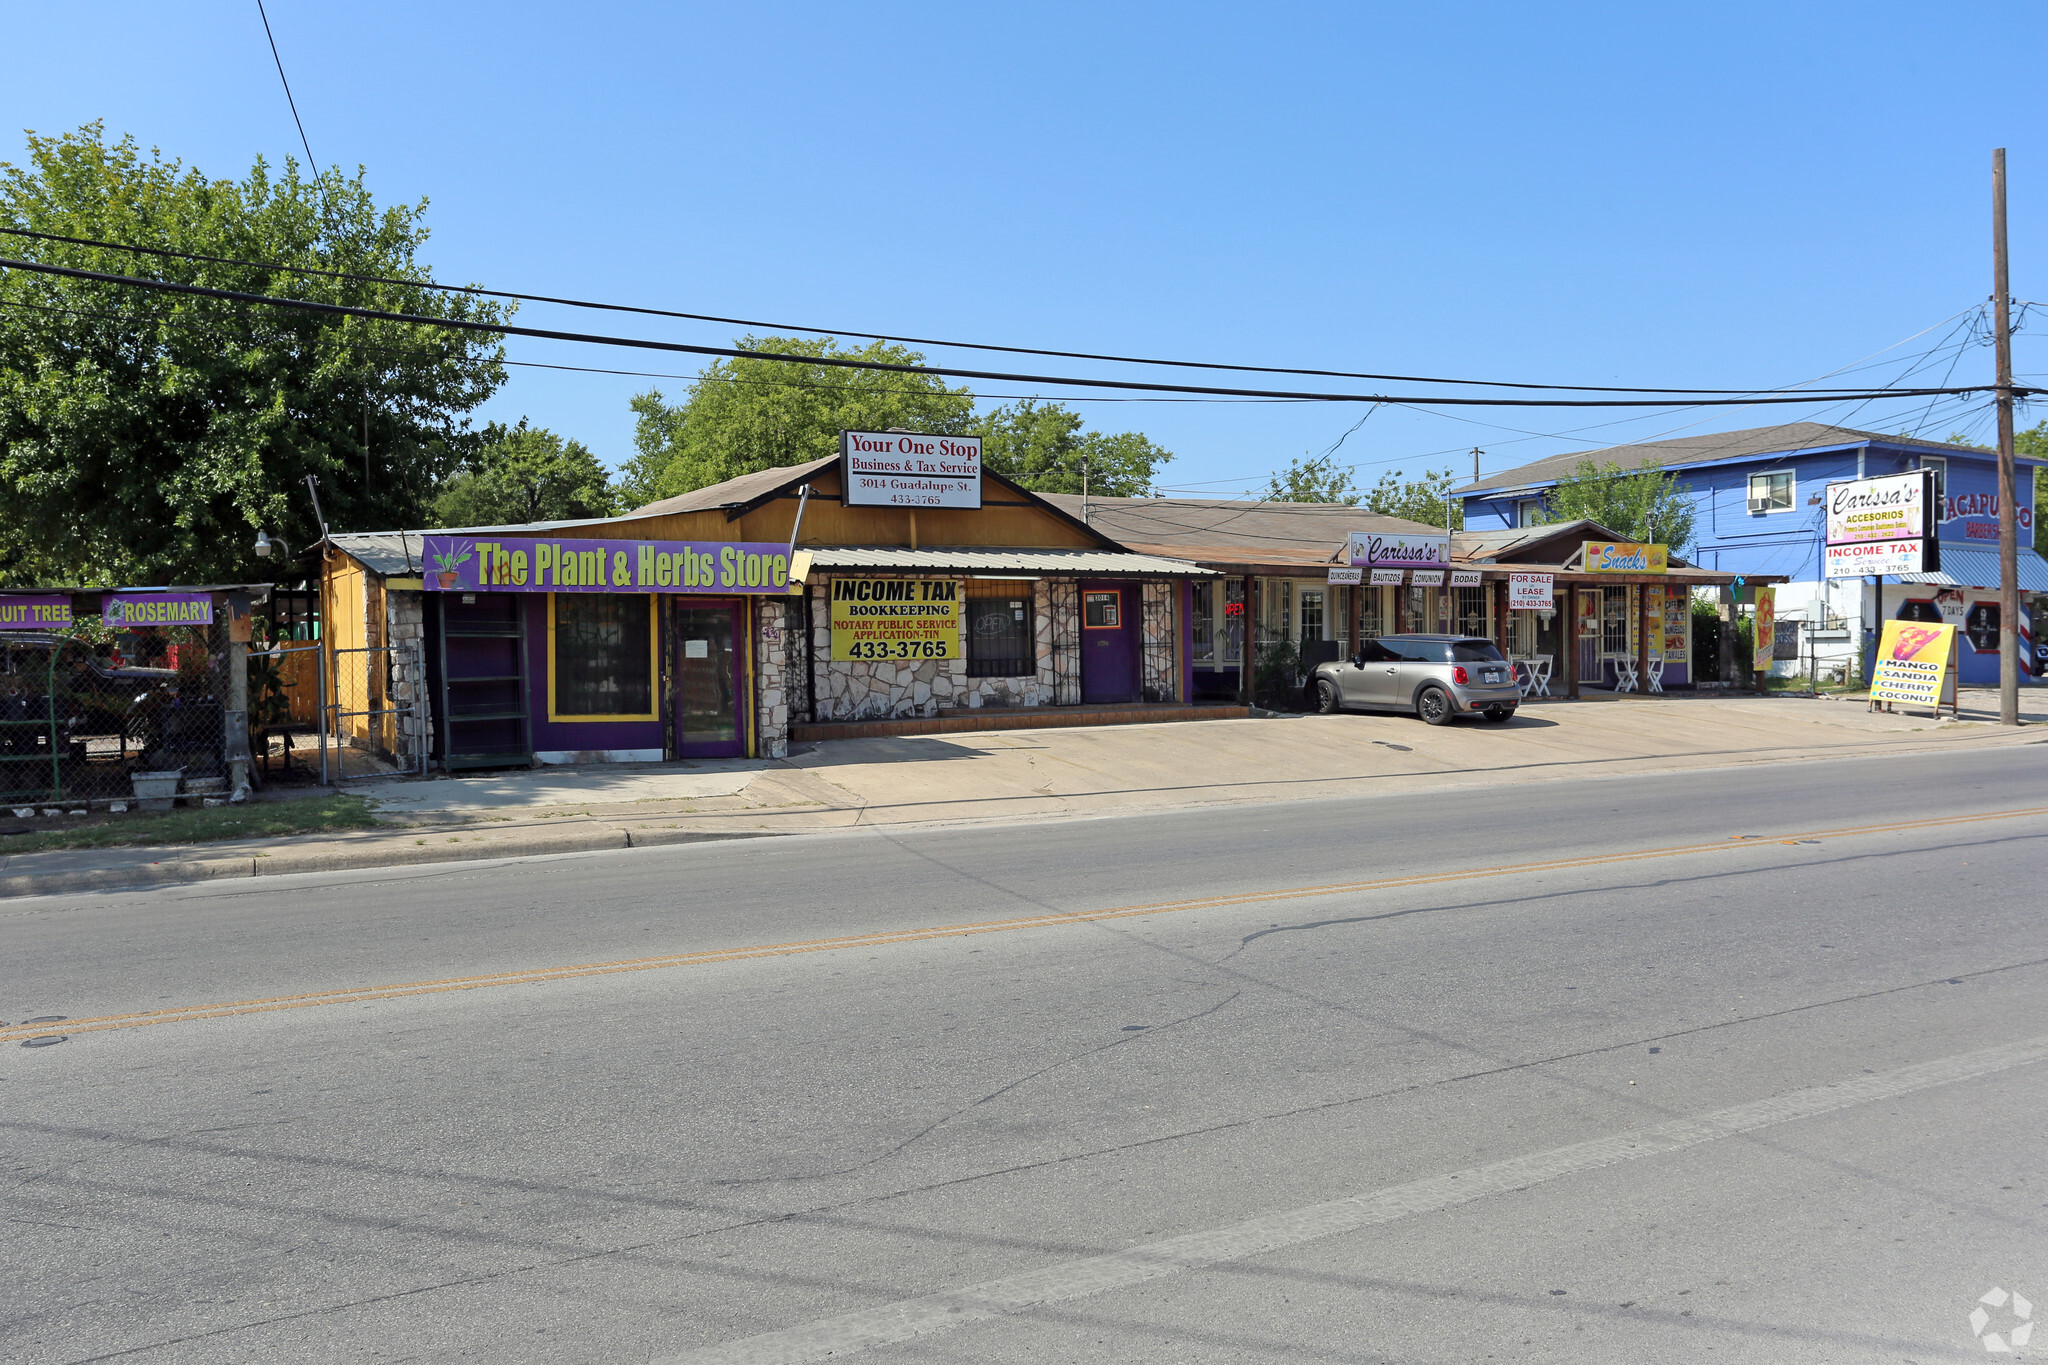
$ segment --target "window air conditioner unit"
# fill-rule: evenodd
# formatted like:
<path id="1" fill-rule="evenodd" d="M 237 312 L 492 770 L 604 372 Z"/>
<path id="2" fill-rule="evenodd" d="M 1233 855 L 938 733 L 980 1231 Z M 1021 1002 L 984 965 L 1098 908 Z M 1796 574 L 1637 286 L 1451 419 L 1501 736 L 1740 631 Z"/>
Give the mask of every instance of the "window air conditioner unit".
<path id="1" fill-rule="evenodd" d="M 1761 495 L 1751 494 L 1747 500 L 1747 508 L 1750 513 L 1762 513 L 1769 511 L 1770 501 L 1768 494 Z"/>

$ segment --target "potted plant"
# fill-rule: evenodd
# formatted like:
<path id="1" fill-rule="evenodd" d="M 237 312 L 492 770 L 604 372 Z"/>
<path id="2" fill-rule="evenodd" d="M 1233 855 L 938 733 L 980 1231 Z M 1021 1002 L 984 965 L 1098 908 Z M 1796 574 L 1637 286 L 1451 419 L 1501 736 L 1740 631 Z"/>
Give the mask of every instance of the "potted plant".
<path id="1" fill-rule="evenodd" d="M 453 591 L 457 586 L 461 566 L 469 560 L 472 548 L 467 542 L 450 552 L 437 553 L 434 557 L 439 585 L 442 591 Z"/>

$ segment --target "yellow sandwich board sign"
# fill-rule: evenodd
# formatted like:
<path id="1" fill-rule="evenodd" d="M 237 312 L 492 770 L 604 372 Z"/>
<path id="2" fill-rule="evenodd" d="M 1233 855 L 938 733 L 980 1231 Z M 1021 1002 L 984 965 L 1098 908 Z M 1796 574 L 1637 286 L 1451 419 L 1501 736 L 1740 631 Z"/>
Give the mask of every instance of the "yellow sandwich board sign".
<path id="1" fill-rule="evenodd" d="M 1885 621 L 1879 643 L 1870 696 L 1872 702 L 1891 702 L 1939 709 L 1944 703 L 1955 706 L 1955 672 L 1953 660 L 1956 626 L 1901 620 Z"/>

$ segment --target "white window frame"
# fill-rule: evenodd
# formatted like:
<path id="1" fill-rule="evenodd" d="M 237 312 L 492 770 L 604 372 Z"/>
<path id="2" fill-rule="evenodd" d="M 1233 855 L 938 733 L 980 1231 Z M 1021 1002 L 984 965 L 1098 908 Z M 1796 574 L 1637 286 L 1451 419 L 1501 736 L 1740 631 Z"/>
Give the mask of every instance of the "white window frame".
<path id="1" fill-rule="evenodd" d="M 1923 456 L 1917 461 L 1920 469 L 1934 472 L 1936 476 L 1935 484 L 1934 509 L 1930 522 L 1938 524 L 1945 519 L 1946 509 L 1945 491 L 1948 468 L 1948 457 Z"/>
<path id="2" fill-rule="evenodd" d="M 1798 507 L 1798 481 L 1795 469 L 1778 469 L 1756 472 L 1749 475 L 1746 487 L 1746 507 L 1754 498 L 1755 488 L 1758 480 L 1766 480 L 1766 505 L 1760 512 L 1752 511 L 1751 515 L 1770 515 L 1796 511 Z M 1788 480 L 1788 488 L 1785 505 L 1781 506 L 1769 505 L 1769 481 L 1781 476 Z"/>
<path id="3" fill-rule="evenodd" d="M 1540 497 L 1532 499 L 1522 499 L 1514 503 L 1514 511 L 1513 522 L 1516 529 L 1528 528 L 1542 524 L 1540 517 L 1543 501 Z"/>

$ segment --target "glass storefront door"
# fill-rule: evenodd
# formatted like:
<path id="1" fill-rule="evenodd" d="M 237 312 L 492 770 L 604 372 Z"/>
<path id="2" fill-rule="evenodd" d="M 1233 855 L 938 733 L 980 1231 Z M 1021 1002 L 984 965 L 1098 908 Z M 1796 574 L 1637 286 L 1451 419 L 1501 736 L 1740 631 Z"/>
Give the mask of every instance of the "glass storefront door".
<path id="1" fill-rule="evenodd" d="M 740 688 L 735 642 L 739 635 L 740 603 L 682 601 L 675 606 L 675 701 L 676 745 L 678 757 L 738 756 L 745 751 L 738 711 Z"/>

